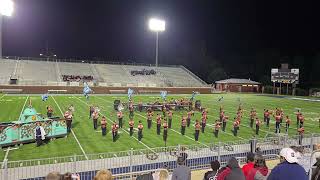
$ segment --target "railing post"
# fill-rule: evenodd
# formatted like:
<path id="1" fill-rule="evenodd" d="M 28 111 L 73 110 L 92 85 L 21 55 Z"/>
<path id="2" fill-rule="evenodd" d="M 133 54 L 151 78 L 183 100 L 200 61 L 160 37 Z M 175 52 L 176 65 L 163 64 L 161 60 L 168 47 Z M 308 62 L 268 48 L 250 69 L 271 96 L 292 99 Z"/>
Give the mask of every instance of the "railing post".
<path id="1" fill-rule="evenodd" d="M 218 160 L 221 164 L 221 155 L 220 152 L 221 154 L 220 150 L 221 146 L 221 142 L 219 140 L 218 145 Z"/>
<path id="2" fill-rule="evenodd" d="M 313 152 L 314 148 L 314 138 L 313 140 L 314 134 L 312 132 L 310 142 L 310 148 Z"/>
<path id="3" fill-rule="evenodd" d="M 76 157 L 77 159 L 76 155 L 77 154 L 74 154 L 73 161 L 73 173 L 76 173 L 76 165 L 77 163 L 76 160 L 77 162 Z"/>
<path id="4" fill-rule="evenodd" d="M 8 176 L 9 178 L 8 173 L 8 159 L 6 159 L 3 161 L 4 165 L 4 172 L 3 170 L 4 174 L 3 172 L 3 178 L 5 179 L 9 179 Z"/>
<path id="5" fill-rule="evenodd" d="M 133 173 L 132 175 L 133 171 L 133 148 L 131 148 L 130 153 L 130 163 L 129 161 L 130 165 L 130 179 L 132 180 L 133 178 Z"/>

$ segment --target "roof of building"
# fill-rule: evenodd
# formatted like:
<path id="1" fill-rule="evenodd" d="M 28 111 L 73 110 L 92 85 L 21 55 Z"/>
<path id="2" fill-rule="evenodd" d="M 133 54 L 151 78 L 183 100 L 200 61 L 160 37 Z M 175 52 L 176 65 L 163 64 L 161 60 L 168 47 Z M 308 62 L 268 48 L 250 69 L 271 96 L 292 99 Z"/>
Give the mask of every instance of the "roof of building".
<path id="1" fill-rule="evenodd" d="M 261 84 L 261 83 L 254 81 L 253 81 L 249 79 L 240 79 L 233 78 L 229 79 L 221 80 L 215 82 L 215 83 L 222 84 L 258 84 L 256 85 L 260 84 Z"/>

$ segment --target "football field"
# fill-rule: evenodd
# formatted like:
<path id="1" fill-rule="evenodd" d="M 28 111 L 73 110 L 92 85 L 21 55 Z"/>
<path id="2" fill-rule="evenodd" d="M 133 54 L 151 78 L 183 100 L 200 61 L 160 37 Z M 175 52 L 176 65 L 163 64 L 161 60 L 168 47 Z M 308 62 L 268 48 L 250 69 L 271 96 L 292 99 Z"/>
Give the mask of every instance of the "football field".
<path id="1" fill-rule="evenodd" d="M 153 117 L 153 124 L 151 130 L 147 129 L 146 112 L 134 112 L 135 128 L 140 120 L 143 122 L 144 128 L 142 141 L 138 142 L 137 131 L 134 132 L 134 136 L 130 137 L 128 127 L 128 111 L 124 111 L 124 128 L 119 130 L 119 137 L 116 142 L 112 142 L 111 127 L 112 121 L 117 120 L 116 113 L 113 108 L 113 101 L 119 99 L 123 102 L 127 102 L 129 98 L 125 95 L 91 95 L 88 101 L 84 96 L 76 95 L 51 95 L 47 101 L 42 101 L 40 95 L 10 95 L 0 94 L 0 122 L 7 122 L 14 121 L 18 119 L 23 109 L 28 106 L 30 98 L 34 108 L 41 114 L 46 115 L 46 106 L 50 105 L 53 107 L 55 116 L 62 116 L 71 103 L 75 108 L 73 123 L 73 133 L 71 133 L 65 138 L 59 138 L 48 143 L 48 144 L 38 147 L 33 143 L 25 144 L 8 152 L 1 150 L 0 155 L 1 162 L 6 157 L 9 161 L 33 159 L 78 155 L 84 155 L 100 153 L 125 151 L 131 149 L 147 149 L 165 146 L 161 129 L 161 135 L 156 135 L 156 130 L 155 117 Z M 186 133 L 184 136 L 180 134 L 180 128 L 181 116 L 187 114 L 187 111 L 173 111 L 173 123 L 172 128 L 168 130 L 168 135 L 167 146 L 186 145 L 199 144 L 197 145 L 206 146 L 211 143 L 221 141 L 229 141 L 246 140 L 255 136 L 255 129 L 249 128 L 249 114 L 252 107 L 256 108 L 258 117 L 263 121 L 263 109 L 273 110 L 277 107 L 284 110 L 285 115 L 289 115 L 292 121 L 289 131 L 289 135 L 297 135 L 296 118 L 295 113 L 299 107 L 305 117 L 305 121 L 304 125 L 306 134 L 316 133 L 320 133 L 319 123 L 320 113 L 320 102 L 306 99 L 290 99 L 290 97 L 279 96 L 275 97 L 252 94 L 211 94 L 209 95 L 200 95 L 196 96 L 195 100 L 201 100 L 202 107 L 208 108 L 208 119 L 205 133 L 200 133 L 199 142 L 194 141 L 194 129 L 193 125 L 196 119 L 201 119 L 201 113 L 197 111 L 191 121 L 192 126 L 186 129 Z M 104 114 L 107 118 L 107 136 L 102 137 L 100 126 L 97 131 L 93 129 L 92 119 L 89 119 L 89 105 L 99 106 L 101 115 L 99 121 Z M 213 122 L 219 118 L 219 107 L 223 105 L 226 115 L 230 117 L 227 125 L 226 132 L 219 131 L 219 138 L 216 138 L 213 133 Z M 238 136 L 234 137 L 232 133 L 233 126 L 232 125 L 238 106 L 241 102 L 244 112 Z M 263 138 L 269 135 L 274 135 L 275 129 L 275 121 L 272 116 L 269 129 L 263 124 L 259 134 L 259 138 Z M 135 103 L 141 101 L 145 103 L 153 102 L 161 96 L 157 94 L 153 95 L 137 95 L 133 97 Z M 168 99 L 190 98 L 191 94 L 186 95 L 168 95 Z M 284 133 L 285 130 L 283 126 L 280 130 Z M 222 96 L 222 100 L 218 101 Z"/>

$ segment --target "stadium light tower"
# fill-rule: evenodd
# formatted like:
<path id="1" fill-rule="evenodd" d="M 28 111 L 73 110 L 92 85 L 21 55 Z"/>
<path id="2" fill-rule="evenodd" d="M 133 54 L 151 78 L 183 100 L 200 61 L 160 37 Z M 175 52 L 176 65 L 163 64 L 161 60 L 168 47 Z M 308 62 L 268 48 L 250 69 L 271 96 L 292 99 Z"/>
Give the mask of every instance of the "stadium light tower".
<path id="1" fill-rule="evenodd" d="M 3 16 L 11 16 L 13 14 L 14 8 L 14 4 L 12 0 L 0 0 L 0 59 L 2 59 L 2 20 Z"/>
<path id="2" fill-rule="evenodd" d="M 155 56 L 156 60 L 156 67 L 158 67 L 158 54 L 159 38 L 159 32 L 161 32 L 165 31 L 165 21 L 163 20 L 152 18 L 149 21 L 149 29 L 152 31 L 156 32 L 156 58 Z"/>

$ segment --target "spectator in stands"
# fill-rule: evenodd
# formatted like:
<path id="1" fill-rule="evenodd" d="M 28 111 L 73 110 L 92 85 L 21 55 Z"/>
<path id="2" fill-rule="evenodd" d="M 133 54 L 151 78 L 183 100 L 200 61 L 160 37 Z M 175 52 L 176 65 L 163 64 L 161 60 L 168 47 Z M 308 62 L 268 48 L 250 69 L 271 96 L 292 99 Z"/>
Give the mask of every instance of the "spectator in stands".
<path id="1" fill-rule="evenodd" d="M 153 180 L 170 180 L 171 178 L 169 175 L 169 173 L 167 169 L 161 169 L 157 170 L 154 174 L 153 172 Z"/>
<path id="2" fill-rule="evenodd" d="M 277 165 L 271 172 L 267 179 L 270 180 L 286 180 L 284 179 L 293 180 L 307 180 L 308 178 L 305 171 L 303 167 L 298 164 L 297 165 L 298 160 L 298 156 L 296 152 L 293 149 L 289 148 L 283 148 L 280 152 L 280 164 Z"/>
<path id="3" fill-rule="evenodd" d="M 80 178 L 79 174 L 73 174 L 69 172 L 65 173 L 62 177 L 62 180 L 80 180 Z"/>
<path id="4" fill-rule="evenodd" d="M 211 161 L 211 167 L 212 171 L 209 171 L 205 173 L 203 180 L 212 180 L 217 177 L 220 167 L 220 165 L 219 161 L 215 160 L 216 161 Z"/>
<path id="5" fill-rule="evenodd" d="M 51 172 L 46 176 L 46 180 L 61 180 L 62 177 L 60 173 L 56 172 Z"/>
<path id="6" fill-rule="evenodd" d="M 245 180 L 245 177 L 238 163 L 238 162 L 235 157 L 231 157 L 228 162 L 227 165 L 227 166 L 223 171 L 218 174 L 217 180 Z"/>
<path id="7" fill-rule="evenodd" d="M 250 152 L 247 154 L 247 164 L 245 164 L 242 168 L 243 173 L 245 176 L 246 178 L 248 175 L 249 171 L 251 171 L 254 167 L 254 157 L 255 157 L 254 153 Z"/>
<path id="8" fill-rule="evenodd" d="M 186 161 L 186 158 L 182 156 L 179 156 L 177 160 L 177 165 L 178 163 L 177 169 L 176 167 L 173 171 L 172 177 L 172 180 L 191 180 L 191 169 L 185 165 Z"/>
<path id="9" fill-rule="evenodd" d="M 94 180 L 112 180 L 112 173 L 108 170 L 100 170 L 100 172 L 99 170 L 94 178 Z"/>
<path id="10" fill-rule="evenodd" d="M 320 156 L 316 158 L 316 162 L 317 161 L 313 166 L 317 167 L 313 169 L 312 170 L 312 176 L 311 180 L 320 180 Z"/>
<path id="11" fill-rule="evenodd" d="M 268 166 L 267 168 L 266 163 L 264 157 L 261 155 L 256 155 L 254 161 L 254 168 L 250 170 L 246 176 L 246 180 L 265 180 L 267 178 L 268 174 Z"/>

